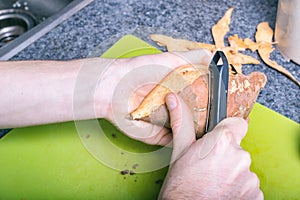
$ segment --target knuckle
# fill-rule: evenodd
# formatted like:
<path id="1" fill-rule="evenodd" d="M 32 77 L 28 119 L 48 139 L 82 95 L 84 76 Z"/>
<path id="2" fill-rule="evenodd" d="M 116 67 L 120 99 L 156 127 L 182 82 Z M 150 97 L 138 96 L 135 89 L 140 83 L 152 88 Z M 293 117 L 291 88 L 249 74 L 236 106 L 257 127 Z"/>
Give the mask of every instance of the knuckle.
<path id="1" fill-rule="evenodd" d="M 256 174 L 255 173 L 250 171 L 249 174 L 249 179 L 255 180 L 257 184 L 255 185 L 259 185 L 259 180 Z"/>
<path id="2" fill-rule="evenodd" d="M 247 183 L 244 184 L 247 185 L 248 188 L 243 195 L 243 199 L 258 199 L 256 200 L 264 199 L 264 195 L 259 186 L 259 181 L 257 177 L 253 175 L 252 176 L 252 177 L 247 176 Z"/>
<path id="3" fill-rule="evenodd" d="M 263 200 L 264 199 L 264 195 L 262 191 L 258 188 L 259 192 L 258 190 L 258 194 L 257 199 L 259 200 Z"/>
<path id="4" fill-rule="evenodd" d="M 244 159 L 251 162 L 251 156 L 249 152 L 242 150 L 241 149 Z"/>
<path id="5" fill-rule="evenodd" d="M 251 157 L 249 153 L 240 148 L 241 149 L 237 149 L 234 154 L 236 155 L 236 160 L 240 163 L 241 167 L 242 165 L 244 169 L 245 168 L 249 169 L 251 164 Z"/>
<path id="6" fill-rule="evenodd" d="M 258 177 L 254 172 L 250 172 L 249 177 L 249 181 L 250 179 L 253 183 L 253 190 L 257 192 L 256 193 L 260 196 L 263 196 L 263 194 L 260 189 L 259 186 L 260 186 L 260 182 Z"/>
<path id="7" fill-rule="evenodd" d="M 171 125 L 172 129 L 176 130 L 180 130 L 180 129 L 182 126 L 182 117 L 181 116 L 177 116 L 173 118 L 171 122 Z"/>
<path id="8" fill-rule="evenodd" d="M 251 163 L 251 157 L 249 152 L 242 150 L 241 149 L 242 153 L 243 159 L 247 167 L 250 167 Z"/>
<path id="9" fill-rule="evenodd" d="M 232 134 L 233 134 L 231 129 L 226 126 L 222 127 L 222 132 L 224 133 L 222 133 L 224 137 L 223 138 L 229 141 L 233 140 L 232 139 Z"/>

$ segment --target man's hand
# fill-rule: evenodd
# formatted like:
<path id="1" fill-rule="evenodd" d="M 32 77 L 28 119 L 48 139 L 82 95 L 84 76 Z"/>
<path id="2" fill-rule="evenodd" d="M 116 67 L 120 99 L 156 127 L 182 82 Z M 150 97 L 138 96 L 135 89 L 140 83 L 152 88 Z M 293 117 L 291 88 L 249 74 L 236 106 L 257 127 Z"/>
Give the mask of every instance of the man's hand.
<path id="1" fill-rule="evenodd" d="M 129 114 L 132 111 L 140 104 L 143 99 L 159 81 L 171 71 L 177 67 L 190 63 L 208 65 L 212 56 L 207 50 L 198 50 L 194 51 L 177 53 L 165 53 L 154 55 L 141 56 L 129 59 L 116 60 L 116 63 L 111 65 L 103 76 L 98 87 L 98 92 L 96 94 L 95 99 L 100 101 L 95 105 L 99 105 L 98 110 L 107 114 L 106 118 L 112 122 L 126 134 L 130 137 L 149 144 L 162 145 L 166 145 L 171 141 L 172 137 L 168 129 L 141 121 L 131 120 Z M 108 105 L 105 107 L 102 105 Z"/>
<path id="2" fill-rule="evenodd" d="M 127 134 L 132 137 L 151 144 L 166 144 L 171 138 L 169 133 L 168 139 L 163 139 L 166 130 L 145 123 L 129 120 L 127 115 L 131 110 L 129 109 L 137 107 L 140 101 L 152 88 L 156 84 L 169 72 L 176 67 L 189 63 L 201 64 L 208 64 L 210 57 L 206 50 L 202 50 L 180 53 L 165 53 L 154 55 L 139 56 L 134 58 L 122 59 L 91 58 L 67 61 L 51 61 L 47 60 L 43 61 L 10 61 L 0 62 L 0 74 L 3 74 L 0 80 L 0 85 L 6 85 L 0 91 L 0 96 L 3 97 L 0 102 L 0 128 L 8 128 L 21 127 L 60 122 L 101 118 L 105 118 L 110 120 Z"/>
<path id="3" fill-rule="evenodd" d="M 212 132 L 208 133 L 202 138 L 196 141 L 191 114 L 184 102 L 177 95 L 171 94 L 167 98 L 167 105 L 170 112 L 173 135 L 173 146 L 172 163 L 160 194 L 160 199 L 263 199 L 263 194 L 259 188 L 259 180 L 256 175 L 250 169 L 251 159 L 249 153 L 245 151 L 240 147 L 240 143 L 247 131 L 247 124 L 242 118 L 227 118 L 217 125 Z"/>

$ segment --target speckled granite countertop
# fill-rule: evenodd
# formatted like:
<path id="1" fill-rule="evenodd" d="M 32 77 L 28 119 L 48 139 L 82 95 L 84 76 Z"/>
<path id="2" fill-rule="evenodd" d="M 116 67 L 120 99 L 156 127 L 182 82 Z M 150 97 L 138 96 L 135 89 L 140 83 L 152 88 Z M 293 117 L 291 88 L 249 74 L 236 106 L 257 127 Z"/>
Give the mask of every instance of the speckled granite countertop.
<path id="1" fill-rule="evenodd" d="M 218 0 L 214 1 L 204 0 L 116 0 L 95 0 L 91 4 L 80 11 L 14 57 L 13 60 L 32 59 L 53 59 L 66 60 L 87 57 L 99 44 L 104 52 L 112 44 L 110 38 L 118 33 L 118 37 L 132 33 L 148 42 L 152 44 L 148 37 L 149 33 L 167 33 L 171 35 L 191 40 L 212 43 L 213 41 L 210 31 L 212 26 L 220 19 L 228 8 L 232 6 L 235 8 L 232 15 L 230 35 L 237 33 L 241 38 L 251 37 L 253 40 L 257 24 L 263 21 L 267 21 L 274 30 L 275 24 L 277 8 L 277 0 Z M 258 98 L 258 102 L 299 123 L 300 121 L 300 91 L 297 85 L 281 74 L 269 68 L 263 63 L 259 65 L 250 65 L 243 67 L 246 74 L 256 70 L 264 72 L 268 78 L 268 83 Z M 300 66 L 294 63 L 286 62 L 277 49 L 272 54 L 272 59 L 284 66 L 299 80 L 300 78 Z M 255 52 L 255 56 L 260 60 Z"/>

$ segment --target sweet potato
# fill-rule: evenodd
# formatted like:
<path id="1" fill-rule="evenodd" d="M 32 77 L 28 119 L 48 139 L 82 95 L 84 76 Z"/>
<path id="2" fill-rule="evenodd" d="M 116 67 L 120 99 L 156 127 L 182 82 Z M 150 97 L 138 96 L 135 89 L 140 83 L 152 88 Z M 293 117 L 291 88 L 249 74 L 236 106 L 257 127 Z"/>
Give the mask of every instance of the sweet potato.
<path id="1" fill-rule="evenodd" d="M 165 104 L 165 97 L 170 92 L 176 93 L 181 96 L 192 112 L 194 121 L 195 129 L 197 136 L 201 137 L 205 132 L 208 103 L 208 91 L 209 87 L 208 82 L 208 66 L 198 66 L 186 65 L 178 68 L 169 73 L 145 98 L 135 111 L 131 112 L 131 117 L 136 120 L 143 120 L 160 126 L 170 127 L 169 118 L 169 114 Z M 227 110 L 227 117 L 231 117 L 235 116 L 247 118 L 257 98 L 260 91 L 264 86 L 266 82 L 266 76 L 260 72 L 254 72 L 247 76 L 242 74 L 233 75 L 229 75 Z"/>

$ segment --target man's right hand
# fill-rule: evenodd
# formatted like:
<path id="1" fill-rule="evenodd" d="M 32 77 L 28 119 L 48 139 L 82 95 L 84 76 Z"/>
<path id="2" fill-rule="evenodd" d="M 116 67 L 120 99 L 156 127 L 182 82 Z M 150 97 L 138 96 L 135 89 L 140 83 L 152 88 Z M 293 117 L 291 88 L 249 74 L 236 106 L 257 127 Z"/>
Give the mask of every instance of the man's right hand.
<path id="1" fill-rule="evenodd" d="M 263 199 L 263 194 L 259 187 L 259 180 L 255 173 L 250 171 L 251 158 L 249 153 L 245 151 L 240 147 L 240 143 L 247 131 L 247 122 L 241 118 L 228 118 L 219 123 L 212 131 L 208 133 L 202 138 L 196 141 L 195 136 L 191 113 L 183 101 L 177 95 L 169 94 L 166 101 L 170 112 L 172 132 L 173 134 L 173 144 L 172 163 L 160 194 L 160 198 L 165 199 L 259 199 Z"/>

